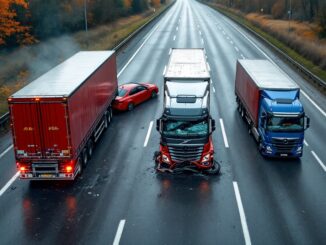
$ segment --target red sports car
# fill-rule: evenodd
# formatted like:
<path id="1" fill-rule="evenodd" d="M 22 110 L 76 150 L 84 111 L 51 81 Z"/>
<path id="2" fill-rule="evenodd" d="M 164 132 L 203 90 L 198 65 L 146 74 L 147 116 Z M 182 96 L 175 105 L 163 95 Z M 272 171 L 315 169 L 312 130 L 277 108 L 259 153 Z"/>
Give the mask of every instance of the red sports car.
<path id="1" fill-rule="evenodd" d="M 158 88 L 156 85 L 147 83 L 129 83 L 127 84 L 119 85 L 118 94 L 113 104 L 113 109 L 122 111 L 129 110 L 129 111 L 133 110 L 135 106 L 151 98 L 155 98 L 157 96 L 158 92 Z"/>

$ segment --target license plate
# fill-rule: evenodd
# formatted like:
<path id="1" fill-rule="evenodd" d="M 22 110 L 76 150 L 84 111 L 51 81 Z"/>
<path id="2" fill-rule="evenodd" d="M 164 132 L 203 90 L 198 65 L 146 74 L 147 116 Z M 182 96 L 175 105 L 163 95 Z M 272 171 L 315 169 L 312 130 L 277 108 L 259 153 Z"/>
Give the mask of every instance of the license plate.
<path id="1" fill-rule="evenodd" d="M 53 178 L 56 176 L 53 174 L 40 174 L 39 177 L 42 178 Z"/>
<path id="2" fill-rule="evenodd" d="M 285 157 L 289 155 L 287 154 L 281 154 L 281 156 Z"/>

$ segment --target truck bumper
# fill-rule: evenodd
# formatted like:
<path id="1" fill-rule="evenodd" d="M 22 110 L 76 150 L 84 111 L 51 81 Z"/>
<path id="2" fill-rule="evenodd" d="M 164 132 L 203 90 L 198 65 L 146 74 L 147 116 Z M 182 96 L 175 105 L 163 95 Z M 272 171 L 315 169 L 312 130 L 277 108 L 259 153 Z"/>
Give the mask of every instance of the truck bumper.
<path id="1" fill-rule="evenodd" d="M 283 151 L 278 149 L 274 146 L 272 144 L 269 144 L 262 146 L 260 150 L 261 154 L 266 157 L 277 158 L 298 158 L 302 157 L 303 151 L 303 145 L 299 145 L 293 146 L 294 147 L 290 150 Z"/>

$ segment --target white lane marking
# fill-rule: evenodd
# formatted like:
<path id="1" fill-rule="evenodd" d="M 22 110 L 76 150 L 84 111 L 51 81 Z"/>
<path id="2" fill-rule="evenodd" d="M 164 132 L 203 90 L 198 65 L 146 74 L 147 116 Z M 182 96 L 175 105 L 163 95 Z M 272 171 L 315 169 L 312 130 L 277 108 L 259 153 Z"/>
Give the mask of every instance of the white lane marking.
<path id="1" fill-rule="evenodd" d="M 225 31 L 222 31 L 223 35 L 227 34 L 225 32 Z"/>
<path id="2" fill-rule="evenodd" d="M 167 68 L 165 65 L 163 72 L 162 76 L 163 74 L 163 77 L 166 71 L 166 67 Z"/>
<path id="3" fill-rule="evenodd" d="M 201 31 L 199 31 L 199 34 L 202 35 Z"/>
<path id="4" fill-rule="evenodd" d="M 233 41 L 231 40 L 230 39 L 230 43 L 233 44 Z"/>
<path id="5" fill-rule="evenodd" d="M 308 147 L 309 145 L 306 140 L 304 140 L 304 144 Z"/>
<path id="6" fill-rule="evenodd" d="M 21 172 L 17 172 L 6 184 L 0 191 L 0 198 L 5 192 L 18 177 L 20 173 Z"/>
<path id="7" fill-rule="evenodd" d="M 215 93 L 216 92 L 214 87 L 212 85 L 213 92 Z"/>
<path id="8" fill-rule="evenodd" d="M 229 148 L 228 140 L 226 134 L 224 126 L 223 119 L 221 118 L 220 117 L 220 121 L 222 133 L 225 147 L 228 148 Z"/>
<path id="9" fill-rule="evenodd" d="M 145 139 L 144 146 L 145 148 L 147 146 L 148 142 L 152 129 L 153 125 L 153 121 L 151 121 L 149 125 L 148 131 Z"/>
<path id="10" fill-rule="evenodd" d="M 302 89 L 301 92 L 315 107 L 321 112 L 321 113 L 325 118 L 326 116 L 326 112 L 317 105 L 316 102 L 314 102 Z"/>
<path id="11" fill-rule="evenodd" d="M 210 82 L 212 85 L 212 80 Z"/>
<path id="12" fill-rule="evenodd" d="M 227 40 L 231 39 L 227 36 L 227 38 L 226 36 Z"/>
<path id="13" fill-rule="evenodd" d="M 178 25 L 176 28 L 176 31 L 178 31 Z"/>
<path id="14" fill-rule="evenodd" d="M 244 210 L 243 206 L 239 189 L 238 184 L 236 181 L 233 181 L 233 185 L 236 198 L 237 203 L 240 216 L 241 223 L 244 236 L 245 242 L 246 245 L 251 245 L 251 241 L 249 232 L 248 227 Z"/>
<path id="15" fill-rule="evenodd" d="M 169 54 L 170 55 L 172 51 L 172 50 L 170 47 Z"/>
<path id="16" fill-rule="evenodd" d="M 176 35 L 174 35 L 173 40 L 174 42 L 176 38 Z"/>
<path id="17" fill-rule="evenodd" d="M 136 51 L 133 55 L 128 61 L 118 74 L 117 77 L 119 77 L 124 71 L 131 62 L 139 52 L 148 40 L 158 28 L 161 25 L 159 24 L 158 24 L 147 37 L 141 45 Z"/>
<path id="18" fill-rule="evenodd" d="M 122 234 L 125 224 L 126 220 L 124 220 L 124 219 L 120 221 L 116 234 L 115 238 L 113 242 L 113 245 L 119 245 Z"/>
<path id="19" fill-rule="evenodd" d="M 242 53 L 241 55 L 242 59 L 246 59 L 244 55 Z"/>
<path id="20" fill-rule="evenodd" d="M 204 39 L 202 37 L 201 40 L 202 44 L 204 44 Z"/>
<path id="21" fill-rule="evenodd" d="M 248 37 L 238 28 L 232 23 L 230 22 L 225 18 L 226 21 L 235 29 L 244 37 L 257 49 L 270 61 L 274 64 L 279 67 L 264 51 L 260 48 Z M 313 101 L 302 89 L 301 92 L 321 113 L 325 118 L 326 116 L 326 112 L 317 105 L 315 101 Z M 280 69 L 282 70 L 281 67 Z"/>
<path id="22" fill-rule="evenodd" d="M 314 151 L 311 151 L 312 154 L 317 161 L 323 169 L 326 173 L 326 166 L 321 160 L 318 156 Z"/>
<path id="23" fill-rule="evenodd" d="M 13 148 L 13 145 L 10 145 L 5 151 L 0 154 L 0 158 L 1 158 L 9 151 Z"/>
<path id="24" fill-rule="evenodd" d="M 235 49 L 238 53 L 239 51 L 239 50 L 236 46 Z"/>

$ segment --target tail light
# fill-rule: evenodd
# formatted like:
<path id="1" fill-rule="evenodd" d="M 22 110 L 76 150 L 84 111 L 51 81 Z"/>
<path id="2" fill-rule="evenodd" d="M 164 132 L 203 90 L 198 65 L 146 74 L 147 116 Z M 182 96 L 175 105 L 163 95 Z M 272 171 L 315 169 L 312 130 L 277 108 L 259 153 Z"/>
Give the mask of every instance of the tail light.
<path id="1" fill-rule="evenodd" d="M 71 173 L 73 169 L 73 167 L 69 165 L 67 165 L 65 169 L 67 173 Z"/>

